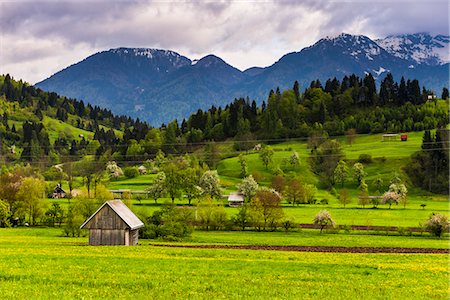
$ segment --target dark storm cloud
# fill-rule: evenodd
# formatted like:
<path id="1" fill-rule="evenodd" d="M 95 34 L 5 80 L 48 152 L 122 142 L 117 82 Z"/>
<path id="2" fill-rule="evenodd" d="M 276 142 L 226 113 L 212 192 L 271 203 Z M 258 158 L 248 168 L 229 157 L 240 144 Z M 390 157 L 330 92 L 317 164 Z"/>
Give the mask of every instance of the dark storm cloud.
<path id="1" fill-rule="evenodd" d="M 0 73 L 11 72 L 30 81 L 36 81 L 96 51 L 122 46 L 135 47 L 153 47 L 171 49 L 186 55 L 198 56 L 213 53 L 223 57 L 235 66 L 243 68 L 253 65 L 269 65 L 286 52 L 297 51 L 322 37 L 347 32 L 353 34 L 365 34 L 372 38 L 384 37 L 390 34 L 424 32 L 449 34 L 448 15 L 449 3 L 445 1 L 402 1 L 393 3 L 374 1 L 256 1 L 60 1 L 38 1 L 0 2 Z"/>
<path id="2" fill-rule="evenodd" d="M 327 8 L 332 12 L 330 21 L 322 27 L 325 32 L 339 32 L 346 28 L 352 29 L 351 26 L 356 21 L 364 25 L 360 30 L 362 34 L 374 35 L 377 37 L 384 37 L 388 35 L 395 34 L 426 32 L 433 34 L 449 34 L 449 1 L 408 1 L 372 2 L 356 1 L 354 2 L 334 2 Z"/>

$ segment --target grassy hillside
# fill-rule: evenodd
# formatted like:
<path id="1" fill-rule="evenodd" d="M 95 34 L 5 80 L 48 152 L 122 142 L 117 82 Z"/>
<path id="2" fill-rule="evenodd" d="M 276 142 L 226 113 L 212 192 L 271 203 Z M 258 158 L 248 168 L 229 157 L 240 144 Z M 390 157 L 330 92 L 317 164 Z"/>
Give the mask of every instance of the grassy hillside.
<path id="1" fill-rule="evenodd" d="M 273 163 L 266 169 L 259 157 L 258 153 L 244 153 L 247 163 L 249 173 L 254 175 L 260 185 L 270 186 L 274 168 L 280 167 L 287 178 L 297 177 L 303 182 L 314 184 L 319 188 L 316 197 L 319 203 L 323 199 L 327 200 L 328 204 L 303 204 L 295 207 L 285 202 L 283 203 L 285 215 L 292 218 L 298 223 L 311 223 L 315 214 L 323 209 L 327 209 L 339 225 L 365 225 L 417 227 L 427 219 L 432 212 L 450 215 L 448 211 L 448 196 L 432 195 L 418 188 L 413 187 L 408 183 L 407 176 L 403 173 L 402 168 L 409 163 L 409 156 L 420 149 L 423 132 L 416 132 L 408 134 L 408 142 L 402 142 L 398 141 L 382 142 L 382 134 L 358 136 L 352 145 L 348 145 L 343 137 L 341 141 L 350 168 L 361 154 L 372 154 L 373 162 L 364 165 L 368 175 L 366 179 L 369 186 L 369 194 L 376 194 L 375 187 L 373 181 L 379 177 L 383 179 L 383 188 L 382 192 L 388 189 L 389 183 L 394 173 L 398 173 L 406 182 L 409 190 L 408 197 L 408 202 L 405 208 L 401 205 L 394 206 L 390 210 L 387 205 L 379 205 L 377 209 L 372 209 L 372 204 L 362 208 L 357 202 L 357 185 L 352 176 L 354 172 L 350 170 L 349 178 L 343 187 L 349 189 L 351 196 L 351 203 L 344 208 L 330 191 L 320 186 L 318 177 L 311 172 L 308 160 L 310 152 L 304 140 L 292 141 L 272 146 L 274 150 Z M 218 164 L 217 168 L 223 188 L 223 195 L 238 191 L 236 185 L 241 182 L 240 173 L 240 167 L 237 156 L 222 159 Z M 120 189 L 143 190 L 151 184 L 155 175 L 144 175 L 129 179 L 123 178 L 109 183 L 108 188 L 113 189 Z M 142 200 L 134 203 L 149 214 L 160 207 L 151 200 Z M 283 161 L 293 154 L 293 150 L 297 152 L 301 159 L 300 167 L 294 168 Z M 238 155 L 224 144 L 220 146 L 223 151 L 222 156 Z M 226 211 L 229 216 L 235 215 L 239 209 L 226 207 Z M 176 203 L 183 206 L 188 202 L 184 199 L 177 199 Z M 160 204 L 170 200 L 165 198 L 157 200 Z M 335 189 L 340 190 L 341 186 L 337 184 Z M 425 207 L 420 206 L 425 203 Z"/>
<path id="2" fill-rule="evenodd" d="M 50 142 L 53 143 L 57 138 L 61 137 L 65 137 L 70 140 L 80 140 L 82 136 L 86 139 L 93 139 L 94 133 L 89 131 L 78 128 L 68 123 L 46 116 L 43 117 L 43 123 L 49 135 Z"/>
<path id="3" fill-rule="evenodd" d="M 409 161 L 411 154 L 420 150 L 422 140 L 423 132 L 413 132 L 408 134 L 408 141 L 404 142 L 398 141 L 392 141 L 382 142 L 382 134 L 364 135 L 359 135 L 351 146 L 347 143 L 344 137 L 338 139 L 343 146 L 343 150 L 351 170 L 352 163 L 356 162 L 361 154 L 368 154 L 372 156 L 373 162 L 365 165 L 365 170 L 368 174 L 367 181 L 369 185 L 369 192 L 371 189 L 371 184 L 374 179 L 378 177 L 382 178 L 386 189 L 394 172 L 396 172 L 406 178 L 402 171 L 402 167 L 406 165 Z M 259 179 L 258 182 L 263 185 L 269 185 L 275 168 L 279 167 L 283 170 L 287 177 L 298 177 L 303 182 L 319 185 L 319 180 L 311 171 L 308 162 L 311 150 L 307 148 L 305 139 L 278 144 L 272 146 L 275 152 L 273 156 L 273 163 L 266 169 L 259 157 L 258 153 L 253 153 L 245 155 L 247 161 L 249 174 L 252 174 Z M 219 162 L 217 169 L 224 181 L 225 188 L 229 191 L 233 190 L 235 185 L 240 181 L 240 167 L 237 156 L 225 159 Z M 295 169 L 285 162 L 294 151 L 297 152 L 301 160 L 300 166 Z M 356 185 L 352 179 L 352 171 L 350 171 L 350 175 L 345 187 L 355 189 Z"/>

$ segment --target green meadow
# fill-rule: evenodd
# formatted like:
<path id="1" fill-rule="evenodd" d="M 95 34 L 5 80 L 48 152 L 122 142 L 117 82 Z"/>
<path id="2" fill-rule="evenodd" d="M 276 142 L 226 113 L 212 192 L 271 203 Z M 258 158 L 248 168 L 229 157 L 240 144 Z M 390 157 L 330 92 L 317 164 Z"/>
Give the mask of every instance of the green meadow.
<path id="1" fill-rule="evenodd" d="M 61 237 L 59 229 L 0 229 L 0 287 L 3 299 L 47 299 L 51 298 L 78 299 L 186 299 L 222 298 L 227 299 L 319 299 L 448 299 L 448 256 L 440 254 L 373 254 L 315 253 L 257 250 L 211 249 L 195 249 L 156 247 L 145 242 L 135 247 L 115 247 L 111 246 L 95 247 L 86 246 L 87 237 L 71 238 Z M 211 242 L 206 233 L 197 237 L 198 241 Z M 273 242 L 276 234 L 267 234 L 268 241 Z M 296 236 L 300 242 L 306 237 Z M 259 234 L 252 234 L 251 239 Z M 215 234 L 217 240 L 221 235 Z"/>

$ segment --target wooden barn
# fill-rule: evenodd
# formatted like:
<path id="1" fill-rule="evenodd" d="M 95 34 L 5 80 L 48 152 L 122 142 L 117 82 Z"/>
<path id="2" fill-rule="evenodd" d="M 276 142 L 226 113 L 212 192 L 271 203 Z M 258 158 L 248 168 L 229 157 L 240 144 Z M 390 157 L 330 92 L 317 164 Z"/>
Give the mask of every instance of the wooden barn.
<path id="1" fill-rule="evenodd" d="M 244 203 L 244 195 L 239 193 L 231 193 L 228 197 L 228 205 L 231 207 L 238 207 L 243 205 Z"/>
<path id="2" fill-rule="evenodd" d="M 134 245 L 138 244 L 139 228 L 145 227 L 143 223 L 121 200 L 112 200 L 106 202 L 90 217 L 79 227 L 82 228 L 89 229 L 89 245 Z"/>

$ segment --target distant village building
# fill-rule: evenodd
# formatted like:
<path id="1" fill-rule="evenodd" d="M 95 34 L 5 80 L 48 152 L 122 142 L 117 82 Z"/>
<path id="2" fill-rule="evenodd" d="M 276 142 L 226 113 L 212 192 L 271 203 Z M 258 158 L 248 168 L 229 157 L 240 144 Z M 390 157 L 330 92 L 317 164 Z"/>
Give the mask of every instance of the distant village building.
<path id="1" fill-rule="evenodd" d="M 437 98 L 436 95 L 432 94 L 430 95 L 429 96 L 428 94 L 427 99 L 431 101 L 432 100 L 436 99 Z"/>
<path id="2" fill-rule="evenodd" d="M 51 198 L 58 199 L 67 197 L 66 196 L 66 192 L 62 189 L 60 184 L 57 184 L 52 193 Z"/>
<path id="3" fill-rule="evenodd" d="M 89 229 L 89 245 L 134 245 L 138 244 L 139 228 L 145 227 L 143 223 L 121 200 L 112 200 L 106 202 L 90 217 L 79 227 L 82 229 Z"/>
<path id="4" fill-rule="evenodd" d="M 142 165 L 138 167 L 138 170 L 141 175 L 143 175 L 147 174 L 147 168 L 144 166 Z"/>
<path id="5" fill-rule="evenodd" d="M 260 151 L 262 147 L 261 144 L 256 144 L 253 149 L 255 151 Z"/>
<path id="6" fill-rule="evenodd" d="M 383 134 L 382 136 L 382 140 L 383 142 L 386 141 L 394 141 L 398 140 L 398 134 Z"/>
<path id="7" fill-rule="evenodd" d="M 228 205 L 231 207 L 238 207 L 243 205 L 244 203 L 244 195 L 239 193 L 231 193 L 228 197 Z"/>

